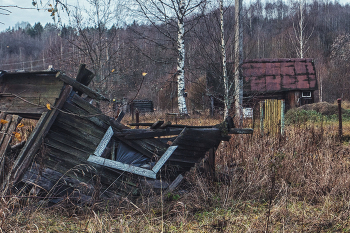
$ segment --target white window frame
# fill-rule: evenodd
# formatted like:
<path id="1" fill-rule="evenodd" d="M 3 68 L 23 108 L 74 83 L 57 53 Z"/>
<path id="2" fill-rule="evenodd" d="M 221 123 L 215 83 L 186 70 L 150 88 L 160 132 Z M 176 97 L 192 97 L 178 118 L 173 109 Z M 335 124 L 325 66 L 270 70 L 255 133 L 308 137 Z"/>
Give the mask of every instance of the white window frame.
<path id="1" fill-rule="evenodd" d="M 170 146 L 153 167 L 151 170 L 123 163 L 109 159 L 103 158 L 101 156 L 114 133 L 112 127 L 109 127 L 103 138 L 102 138 L 93 155 L 90 155 L 87 161 L 93 163 L 110 168 L 124 171 L 128 172 L 149 178 L 156 179 L 156 175 L 161 168 L 170 157 L 175 150 L 179 146 Z"/>
<path id="2" fill-rule="evenodd" d="M 310 91 L 302 91 L 302 97 L 305 98 L 311 98 L 312 96 L 312 92 Z M 309 95 L 305 95 L 303 94 L 307 92 L 311 94 Z"/>

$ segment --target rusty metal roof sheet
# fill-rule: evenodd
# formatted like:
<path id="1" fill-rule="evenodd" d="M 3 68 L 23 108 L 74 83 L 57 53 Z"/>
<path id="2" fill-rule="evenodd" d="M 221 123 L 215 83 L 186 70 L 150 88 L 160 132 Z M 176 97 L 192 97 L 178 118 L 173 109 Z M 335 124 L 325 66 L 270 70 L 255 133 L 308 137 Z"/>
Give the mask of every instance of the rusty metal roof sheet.
<path id="1" fill-rule="evenodd" d="M 245 60 L 242 66 L 242 74 L 244 78 L 244 92 L 274 92 L 296 90 L 317 90 L 317 82 L 315 66 L 312 59 L 308 58 L 303 59 L 297 58 L 293 58 L 289 59 L 261 59 Z"/>

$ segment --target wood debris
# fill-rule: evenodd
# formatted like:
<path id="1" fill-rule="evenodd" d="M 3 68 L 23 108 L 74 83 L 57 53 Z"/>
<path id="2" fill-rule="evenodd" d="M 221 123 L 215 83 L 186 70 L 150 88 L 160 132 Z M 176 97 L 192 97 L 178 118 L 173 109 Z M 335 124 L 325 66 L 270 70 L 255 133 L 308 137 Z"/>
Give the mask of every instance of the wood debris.
<path id="1" fill-rule="evenodd" d="M 88 87 L 94 75 L 82 65 L 75 80 L 58 71 L 7 73 L 2 71 L 0 79 L 0 119 L 4 120 L 0 127 L 0 186 L 3 195 L 26 190 L 33 191 L 37 194 L 59 196 L 75 195 L 73 191 L 79 189 L 83 200 L 87 200 L 98 193 L 102 197 L 137 195 L 140 191 L 141 180 L 151 180 L 168 179 L 171 184 L 171 191 L 182 179 L 182 174 L 204 158 L 209 150 L 217 148 L 220 142 L 228 139 L 227 133 L 252 133 L 251 129 L 226 129 L 226 135 L 223 135 L 222 129 L 218 126 L 198 127 L 182 125 L 173 125 L 169 122 L 159 121 L 152 123 L 139 123 L 150 127 L 146 129 L 133 129 L 106 115 L 81 96 L 84 94 L 92 99 L 109 102 L 107 98 Z M 16 145 L 13 150 L 20 150 L 18 154 L 11 153 L 11 147 L 10 143 L 22 118 L 38 119 L 37 125 L 24 143 Z M 45 106 L 49 103 L 50 109 Z"/>

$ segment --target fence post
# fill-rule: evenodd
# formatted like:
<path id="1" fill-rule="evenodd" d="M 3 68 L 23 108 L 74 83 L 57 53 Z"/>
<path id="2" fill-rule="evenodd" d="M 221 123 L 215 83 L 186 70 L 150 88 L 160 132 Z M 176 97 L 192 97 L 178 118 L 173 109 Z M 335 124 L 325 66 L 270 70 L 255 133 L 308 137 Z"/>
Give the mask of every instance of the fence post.
<path id="1" fill-rule="evenodd" d="M 263 104 L 264 106 L 264 101 L 261 101 L 259 102 L 260 106 L 260 131 L 262 137 L 264 134 L 264 108 Z"/>
<path id="2" fill-rule="evenodd" d="M 284 116 L 285 106 L 285 100 L 281 100 L 281 135 L 285 134 L 284 133 L 285 122 L 284 120 L 285 114 Z"/>
<path id="3" fill-rule="evenodd" d="M 135 111 L 136 120 L 136 124 L 140 123 L 139 122 L 139 112 L 137 108 Z M 138 129 L 139 127 L 137 124 L 136 128 Z"/>
<path id="4" fill-rule="evenodd" d="M 132 117 L 132 122 L 134 122 L 134 105 L 132 102 L 130 105 L 130 109 Z"/>
<path id="5" fill-rule="evenodd" d="M 339 138 L 341 142 L 342 140 L 342 119 L 341 104 L 341 98 L 339 98 L 337 99 L 338 105 L 338 109 L 339 125 Z"/>

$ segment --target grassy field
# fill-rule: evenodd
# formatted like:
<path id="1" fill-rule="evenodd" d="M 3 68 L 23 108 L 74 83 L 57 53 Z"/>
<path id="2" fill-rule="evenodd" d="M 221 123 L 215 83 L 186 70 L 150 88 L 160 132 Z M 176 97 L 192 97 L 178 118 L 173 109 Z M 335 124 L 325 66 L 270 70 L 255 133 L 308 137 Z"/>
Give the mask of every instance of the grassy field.
<path id="1" fill-rule="evenodd" d="M 2 198 L 0 208 L 0 232 L 346 232 L 350 231 L 350 149 L 348 140 L 350 133 L 350 122 L 344 122 L 345 141 L 339 142 L 336 122 L 314 122 L 306 121 L 287 126 L 284 137 L 261 136 L 257 129 L 253 135 L 234 135 L 230 141 L 221 144 L 216 153 L 216 181 L 209 180 L 201 173 L 199 167 L 193 169 L 186 175 L 181 187 L 172 193 L 164 195 L 144 196 L 105 201 L 97 201 L 91 206 L 81 206 L 67 201 L 48 208 L 37 199 Z M 206 118 L 193 123 L 200 124 L 214 123 Z"/>

